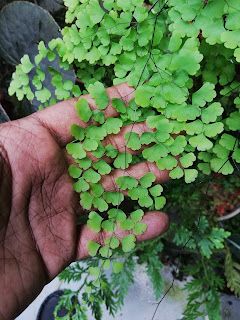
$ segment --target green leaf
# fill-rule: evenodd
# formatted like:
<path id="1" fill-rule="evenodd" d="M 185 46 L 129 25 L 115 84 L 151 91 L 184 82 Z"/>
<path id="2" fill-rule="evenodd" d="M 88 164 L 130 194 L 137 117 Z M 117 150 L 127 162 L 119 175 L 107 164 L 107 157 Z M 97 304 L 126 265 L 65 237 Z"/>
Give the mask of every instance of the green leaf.
<path id="1" fill-rule="evenodd" d="M 238 111 L 234 111 L 236 112 L 232 112 L 228 118 L 226 119 L 226 123 L 230 130 L 235 131 L 236 131 L 240 130 L 240 112 Z"/>
<path id="2" fill-rule="evenodd" d="M 93 164 L 93 168 L 97 170 L 100 175 L 106 175 L 110 173 L 112 169 L 110 165 L 105 161 L 101 159 L 101 160 L 98 161 Z"/>
<path id="3" fill-rule="evenodd" d="M 151 132 L 145 132 L 141 135 L 140 139 L 140 143 L 143 145 L 148 145 L 154 142 L 156 142 L 155 135 L 155 133 Z"/>
<path id="4" fill-rule="evenodd" d="M 153 146 L 148 148 L 145 148 L 142 152 L 143 157 L 149 161 L 152 162 L 156 161 L 162 158 L 165 158 L 168 154 L 168 150 L 163 144 L 159 145 L 157 144 Z"/>
<path id="5" fill-rule="evenodd" d="M 39 102 L 44 103 L 48 101 L 51 97 L 51 92 L 46 88 L 41 89 L 43 90 L 37 90 L 35 93 L 35 95 L 38 101 L 41 101 Z"/>
<path id="6" fill-rule="evenodd" d="M 129 132 L 125 134 L 125 139 L 127 147 L 130 148 L 130 149 L 135 151 L 140 149 L 141 147 L 141 143 L 139 135 L 135 132 Z"/>
<path id="7" fill-rule="evenodd" d="M 192 95 L 192 101 L 193 105 L 199 106 L 202 107 L 208 102 L 211 102 L 216 96 L 215 85 L 211 83 L 207 82 L 205 83 L 204 83 L 202 87 Z"/>
<path id="8" fill-rule="evenodd" d="M 150 99 L 153 97 L 154 93 L 154 87 L 153 87 L 146 85 L 142 85 L 137 88 L 135 94 L 135 101 L 137 104 L 138 105 L 142 107 L 149 107 L 150 105 Z"/>
<path id="9" fill-rule="evenodd" d="M 114 164 L 115 168 L 122 169 L 127 169 L 131 163 L 132 161 L 132 155 L 128 153 L 119 153 L 113 164 Z"/>
<path id="10" fill-rule="evenodd" d="M 96 140 L 90 139 L 85 139 L 82 145 L 85 151 L 93 151 L 97 150 L 98 146 L 98 142 Z"/>
<path id="11" fill-rule="evenodd" d="M 109 246 L 110 246 L 111 249 L 117 249 L 119 247 L 120 243 L 119 239 L 115 236 L 113 236 L 107 239 L 109 240 L 107 241 Z"/>
<path id="12" fill-rule="evenodd" d="M 185 182 L 187 183 L 191 183 L 195 181 L 198 175 L 198 171 L 195 169 L 186 169 L 184 170 Z"/>
<path id="13" fill-rule="evenodd" d="M 113 98 L 112 101 L 112 106 L 120 113 L 124 113 L 122 114 L 126 113 L 127 109 L 125 104 L 123 100 L 117 98 Z"/>
<path id="14" fill-rule="evenodd" d="M 148 16 L 148 12 L 147 8 L 143 7 L 136 7 L 134 12 L 133 16 L 136 20 L 139 23 L 144 21 Z"/>
<path id="15" fill-rule="evenodd" d="M 99 127 L 95 126 L 89 126 L 86 130 L 86 137 L 90 139 L 103 140 L 107 135 L 107 133 L 104 127 L 102 126 Z"/>
<path id="16" fill-rule="evenodd" d="M 132 251 L 135 248 L 136 244 L 136 240 L 135 236 L 130 234 L 130 235 L 127 236 L 122 239 L 122 248 L 123 252 L 127 253 Z"/>
<path id="17" fill-rule="evenodd" d="M 94 184 L 91 184 L 91 191 L 94 196 L 95 197 L 99 197 L 104 193 L 104 189 L 101 184 L 97 184 L 98 183 Z"/>
<path id="18" fill-rule="evenodd" d="M 73 188 L 75 191 L 79 193 L 84 192 L 88 190 L 89 190 L 90 186 L 89 185 L 85 180 L 84 178 L 80 178 L 75 184 L 74 182 Z"/>
<path id="19" fill-rule="evenodd" d="M 79 167 L 83 169 L 84 170 L 86 170 L 91 167 L 92 163 L 92 161 L 88 158 L 84 158 L 80 160 L 78 160 L 78 163 Z"/>
<path id="20" fill-rule="evenodd" d="M 96 183 L 100 181 L 101 179 L 101 177 L 97 172 L 90 168 L 91 169 L 89 169 L 83 173 L 83 177 L 87 182 Z"/>
<path id="21" fill-rule="evenodd" d="M 233 137 L 232 135 L 226 134 L 224 133 L 221 137 L 221 138 L 219 142 L 219 144 L 226 148 L 226 149 L 231 151 L 231 150 L 235 149 L 234 148 L 237 144 L 237 138 Z"/>
<path id="22" fill-rule="evenodd" d="M 103 145 L 100 143 L 99 142 L 98 148 L 94 151 L 92 151 L 92 153 L 94 157 L 99 159 L 103 157 L 104 157 L 105 153 L 105 149 Z"/>
<path id="23" fill-rule="evenodd" d="M 132 189 L 128 191 L 128 196 L 133 200 L 137 200 L 141 198 L 147 197 L 148 195 L 148 190 L 145 188 L 137 186 L 139 187 Z"/>
<path id="24" fill-rule="evenodd" d="M 92 202 L 93 203 L 93 207 L 97 209 L 101 212 L 105 212 L 108 208 L 108 205 L 104 199 L 99 197 L 95 197 Z"/>
<path id="25" fill-rule="evenodd" d="M 174 140 L 173 145 L 172 143 L 169 147 L 169 149 L 172 155 L 176 156 L 182 153 L 187 144 L 186 138 L 184 136 L 180 135 L 178 135 Z"/>
<path id="26" fill-rule="evenodd" d="M 34 65 L 32 64 L 28 55 L 24 55 L 21 59 L 21 68 L 23 72 L 27 74 L 31 72 L 30 71 L 34 68 Z"/>
<path id="27" fill-rule="evenodd" d="M 89 255 L 93 257 L 96 256 L 97 253 L 99 248 L 100 248 L 100 245 L 97 243 L 91 240 L 88 243 L 88 251 Z"/>
<path id="28" fill-rule="evenodd" d="M 221 40 L 224 44 L 226 48 L 233 49 L 234 49 L 240 46 L 240 39 L 238 30 L 233 30 L 235 31 L 226 31 L 221 34 Z"/>
<path id="29" fill-rule="evenodd" d="M 98 124 L 103 124 L 105 121 L 105 117 L 103 112 L 98 110 L 94 110 L 93 112 L 93 116 L 92 117 L 94 121 L 100 123 Z"/>
<path id="30" fill-rule="evenodd" d="M 68 172 L 71 177 L 75 179 L 80 177 L 82 173 L 82 170 L 74 165 L 70 165 L 68 169 Z"/>
<path id="31" fill-rule="evenodd" d="M 107 134 L 115 134 L 119 133 L 120 130 L 123 124 L 121 119 L 117 118 L 108 118 L 105 122 L 103 126 L 104 129 L 106 130 Z"/>
<path id="32" fill-rule="evenodd" d="M 202 133 L 204 128 L 204 124 L 199 120 L 195 120 L 195 121 L 187 123 L 186 125 L 186 129 L 185 130 L 188 135 L 193 135 Z"/>
<path id="33" fill-rule="evenodd" d="M 153 205 L 153 201 L 151 197 L 148 195 L 147 196 L 141 197 L 139 198 L 138 202 L 141 207 L 144 207 L 149 208 Z"/>
<path id="34" fill-rule="evenodd" d="M 132 230 L 134 226 L 134 222 L 129 218 L 126 219 L 120 223 L 120 228 L 123 230 L 128 231 Z"/>
<path id="35" fill-rule="evenodd" d="M 180 35 L 176 32 L 177 33 L 173 33 L 171 37 L 169 42 L 168 49 L 169 51 L 174 52 L 178 51 L 182 43 L 182 39 Z"/>
<path id="36" fill-rule="evenodd" d="M 155 209 L 158 210 L 162 209 L 165 205 L 166 203 L 166 198 L 162 196 L 154 198 L 155 205 Z"/>
<path id="37" fill-rule="evenodd" d="M 133 231 L 133 233 L 136 235 L 142 235 L 147 229 L 147 225 L 144 223 L 138 223 L 134 226 Z"/>
<path id="38" fill-rule="evenodd" d="M 195 157 L 194 153 L 188 153 L 186 154 L 180 158 L 180 162 L 183 168 L 187 168 L 192 166 L 196 159 L 196 155 Z"/>
<path id="39" fill-rule="evenodd" d="M 88 90 L 92 97 L 94 98 L 97 105 L 100 110 L 103 110 L 108 106 L 109 102 L 109 98 L 107 94 L 103 84 L 102 83 L 97 81 L 93 84 L 89 85 Z"/>
<path id="40" fill-rule="evenodd" d="M 125 190 L 130 190 L 136 187 L 137 187 L 138 183 L 138 181 L 134 178 L 130 176 L 121 176 L 123 177 L 119 177 L 116 179 L 116 183 L 120 189 Z"/>
<path id="41" fill-rule="evenodd" d="M 105 147 L 106 152 L 106 156 L 111 158 L 115 158 L 118 154 L 118 150 L 111 145 L 110 144 Z"/>
<path id="42" fill-rule="evenodd" d="M 113 208 L 108 211 L 108 215 L 110 219 L 114 219 L 119 222 L 121 222 L 125 220 L 126 219 L 126 215 L 122 210 L 114 208 Z"/>
<path id="43" fill-rule="evenodd" d="M 89 267 L 88 271 L 90 272 L 88 273 L 96 279 L 99 278 L 101 271 L 102 270 L 98 267 Z"/>
<path id="44" fill-rule="evenodd" d="M 101 257 L 106 258 L 110 258 L 112 255 L 112 251 L 109 246 L 103 246 L 105 247 L 101 247 L 99 251 L 99 252 L 101 256 Z"/>
<path id="45" fill-rule="evenodd" d="M 155 134 L 156 141 L 159 142 L 165 142 L 168 138 L 169 140 L 170 134 L 173 130 L 173 123 L 170 123 L 168 119 L 161 119 L 157 124 L 157 130 Z"/>
<path id="46" fill-rule="evenodd" d="M 144 215 L 144 211 L 140 209 L 133 211 L 130 215 L 131 218 L 133 222 L 136 222 L 134 223 L 141 221 Z"/>
<path id="47" fill-rule="evenodd" d="M 103 219 L 99 214 L 94 211 L 93 211 L 89 213 L 89 217 L 87 222 L 87 226 L 93 231 L 97 233 L 100 232 L 101 228 L 101 224 L 103 220 Z"/>
<path id="48" fill-rule="evenodd" d="M 204 174 L 209 175 L 211 174 L 211 169 L 209 163 L 199 163 L 198 165 L 198 169 L 204 173 Z"/>
<path id="49" fill-rule="evenodd" d="M 120 273 L 123 269 L 123 263 L 121 262 L 115 261 L 114 260 L 112 264 L 113 272 L 116 274 Z"/>
<path id="50" fill-rule="evenodd" d="M 213 158 L 210 162 L 211 167 L 214 172 L 221 173 L 224 175 L 232 174 L 234 170 L 234 169 L 230 162 L 228 158 L 226 159 Z"/>
<path id="51" fill-rule="evenodd" d="M 181 49 L 175 54 L 174 54 L 170 64 L 169 69 L 170 71 L 183 70 L 187 72 L 187 73 L 191 75 L 195 75 L 200 68 L 200 64 L 199 64 L 203 58 L 203 55 L 199 53 L 198 46 L 198 40 L 193 38 L 188 38 L 185 42 Z"/>
<path id="52" fill-rule="evenodd" d="M 102 222 L 102 229 L 107 232 L 114 232 L 115 230 L 115 225 L 113 221 L 111 220 L 106 220 Z"/>
<path id="53" fill-rule="evenodd" d="M 235 148 L 234 152 L 233 153 L 232 158 L 238 163 L 240 163 L 240 148 Z"/>
<path id="54" fill-rule="evenodd" d="M 160 196 L 163 191 L 163 187 L 160 185 L 157 185 L 153 186 L 153 187 L 149 189 L 150 194 L 154 197 L 156 197 Z"/>
<path id="55" fill-rule="evenodd" d="M 84 140 L 85 134 L 85 130 L 81 127 L 75 124 L 74 123 L 71 127 L 71 133 L 73 137 L 77 140 L 81 141 Z"/>
<path id="56" fill-rule="evenodd" d="M 111 265 L 111 263 L 110 259 L 105 259 L 103 262 L 102 266 L 104 270 L 106 270 L 110 269 Z"/>
<path id="57" fill-rule="evenodd" d="M 200 151 L 205 151 L 211 149 L 213 147 L 213 143 L 207 138 L 206 138 L 204 134 L 199 134 L 199 135 L 192 137 L 189 140 L 190 145 L 194 147 L 195 148 Z"/>
<path id="58" fill-rule="evenodd" d="M 222 122 L 214 122 L 216 123 L 206 124 L 204 127 L 204 134 L 208 137 L 214 137 L 221 133 L 224 129 L 224 126 Z"/>
<path id="59" fill-rule="evenodd" d="M 172 170 L 169 174 L 170 178 L 175 179 L 179 179 L 183 177 L 184 176 L 184 172 L 182 168 L 178 167 L 176 167 L 176 168 Z"/>
<path id="60" fill-rule="evenodd" d="M 147 188 L 151 187 L 153 183 L 156 179 L 155 175 L 151 172 L 150 172 L 146 174 L 141 178 L 140 179 L 139 181 L 141 185 L 143 188 Z"/>
<path id="61" fill-rule="evenodd" d="M 85 152 L 81 143 L 69 143 L 66 147 L 67 152 L 74 158 L 77 159 L 82 159 L 86 157 L 86 152 Z"/>
<path id="62" fill-rule="evenodd" d="M 124 195 L 122 193 L 118 192 L 104 192 L 104 195 L 103 196 L 106 202 L 115 206 L 118 206 L 122 203 L 124 199 Z"/>
<path id="63" fill-rule="evenodd" d="M 202 114 L 201 117 L 203 122 L 207 124 L 211 122 L 215 122 L 219 116 L 221 116 L 224 110 L 224 109 L 219 102 L 215 102 L 211 104 L 206 108 L 202 110 Z"/>
<path id="64" fill-rule="evenodd" d="M 159 169 L 162 170 L 171 170 L 177 166 L 177 162 L 178 163 L 176 158 L 170 155 L 167 156 L 158 160 L 157 161 L 156 163 Z"/>
<path id="65" fill-rule="evenodd" d="M 88 101 L 85 99 L 81 98 L 81 100 L 80 98 L 76 104 L 76 107 L 77 113 L 81 120 L 85 122 L 88 122 L 90 119 L 92 115 L 92 111 L 89 106 Z"/>

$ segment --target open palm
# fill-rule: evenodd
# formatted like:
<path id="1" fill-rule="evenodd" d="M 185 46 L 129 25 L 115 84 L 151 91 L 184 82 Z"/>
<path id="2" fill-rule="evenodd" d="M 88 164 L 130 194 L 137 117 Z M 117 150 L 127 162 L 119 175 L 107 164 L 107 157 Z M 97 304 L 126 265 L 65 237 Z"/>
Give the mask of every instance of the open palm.
<path id="1" fill-rule="evenodd" d="M 73 192 L 71 180 L 68 175 L 67 170 L 70 160 L 65 151 L 65 146 L 71 139 L 69 128 L 74 123 L 85 126 L 75 115 L 74 100 L 61 103 L 23 119 L 0 125 L 0 267 L 0 285 L 1 289 L 0 314 L 0 319 L 12 319 L 18 314 L 35 298 L 45 285 L 52 279 L 65 267 L 73 261 L 87 256 L 87 244 L 90 239 L 100 241 L 99 235 L 95 234 L 84 225 L 80 230 L 76 225 L 76 218 L 81 212 L 78 196 Z M 131 166 L 127 171 L 116 170 L 101 181 L 106 190 L 115 190 L 114 178 L 123 175 L 129 175 L 139 178 L 149 171 L 153 171 L 158 181 L 162 182 L 168 179 L 168 172 L 159 172 L 156 166 L 147 162 Z M 147 232 L 138 239 L 142 240 L 152 238 L 165 231 L 168 224 L 167 216 L 162 213 L 150 212 L 144 216 L 144 221 L 148 226 Z M 107 137 L 108 141 L 121 151 L 124 146 L 124 134 L 132 129 L 125 126 L 118 135 Z M 109 88 L 108 91 L 110 98 L 123 96 L 130 97 L 132 90 L 124 84 L 120 86 Z M 141 132 L 148 130 L 143 122 L 135 126 L 134 131 Z M 106 110 L 106 116 L 117 116 L 116 112 L 110 105 Z M 94 103 L 90 97 L 86 96 L 92 108 L 94 108 Z"/>

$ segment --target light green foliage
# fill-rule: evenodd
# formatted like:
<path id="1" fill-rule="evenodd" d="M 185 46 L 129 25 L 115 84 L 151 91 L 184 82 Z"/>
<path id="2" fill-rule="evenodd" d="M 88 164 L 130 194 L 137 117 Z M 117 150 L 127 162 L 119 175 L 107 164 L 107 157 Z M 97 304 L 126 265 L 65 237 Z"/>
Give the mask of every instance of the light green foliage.
<path id="1" fill-rule="evenodd" d="M 91 84 L 88 88 L 88 90 L 91 95 L 95 100 L 96 104 L 100 110 L 105 109 L 107 106 L 109 102 L 109 99 L 104 87 L 102 83 L 98 82 L 97 82 L 93 84 Z"/>
<path id="2" fill-rule="evenodd" d="M 135 247 L 136 243 L 136 239 L 134 235 L 127 235 L 129 236 L 125 236 L 122 240 L 122 248 L 123 252 L 128 252 L 132 251 Z"/>
<path id="3" fill-rule="evenodd" d="M 71 143 L 67 145 L 67 150 L 70 155 L 75 159 L 82 159 L 86 157 L 86 153 L 83 148 L 82 144 L 78 143 Z"/>
<path id="4" fill-rule="evenodd" d="M 25 55 L 16 69 L 8 92 L 21 100 L 37 101 L 41 107 L 49 106 L 57 101 L 81 96 L 80 86 L 64 76 L 64 72 L 55 69 L 51 64 L 55 61 L 65 71 L 74 69 L 81 82 L 81 89 L 90 95 L 89 99 L 80 98 L 76 104 L 76 111 L 81 121 L 89 124 L 83 128 L 74 123 L 70 129 L 74 140 L 65 147 L 75 162 L 68 169 L 69 175 L 74 179 L 73 188 L 79 195 L 81 207 L 89 211 L 87 225 L 93 232 L 109 234 L 103 243 L 91 241 L 88 245 L 89 254 L 94 258 L 85 272 L 92 276 L 93 280 L 89 281 L 78 309 L 79 318 L 86 319 L 85 304 L 92 308 L 95 319 L 101 319 L 100 303 L 107 303 L 113 316 L 116 312 L 114 300 L 118 306 L 122 305 L 126 289 L 134 277 L 126 272 L 134 272 L 133 255 L 137 253 L 136 236 L 145 233 L 148 227 L 142 222 L 144 211 L 165 209 L 166 199 L 162 186 L 157 184 L 157 178 L 151 171 L 138 179 L 131 176 L 131 166 L 146 160 L 160 170 L 168 170 L 171 179 L 180 179 L 187 184 L 192 184 L 202 172 L 208 176 L 213 172 L 228 175 L 234 172 L 236 165 L 240 163 L 239 133 L 240 127 L 240 106 L 238 72 L 238 64 L 240 60 L 240 29 L 239 16 L 240 4 L 232 0 L 205 1 L 201 0 L 170 0 L 166 2 L 149 0 L 147 9 L 143 0 L 109 0 L 105 1 L 91 0 L 65 0 L 66 12 L 66 24 L 62 31 L 62 38 L 52 40 L 49 44 L 39 43 L 37 55 L 33 58 Z M 229 234 L 204 216 L 197 222 L 197 212 L 194 216 L 194 221 L 190 227 L 187 221 L 181 221 L 181 225 L 175 232 L 172 241 L 178 246 L 197 251 L 205 264 L 216 251 L 222 249 Z M 216 290 L 222 286 L 212 282 L 207 293 L 202 280 L 195 279 L 187 286 L 190 292 L 189 301 L 185 314 L 187 320 L 195 319 L 202 314 L 197 301 L 203 301 L 206 306 L 204 315 L 208 314 L 210 320 L 218 318 L 218 306 Z M 161 263 L 145 252 L 141 261 L 148 263 L 147 270 L 153 282 L 155 292 L 159 298 L 162 288 L 159 272 Z M 133 87 L 132 93 L 124 97 L 124 90 L 104 89 L 108 86 L 125 83 Z M 112 291 L 103 271 L 110 267 L 116 275 L 112 277 L 117 289 Z M 124 132 L 123 145 L 106 145 L 106 136 L 111 135 L 109 141 Z M 112 178 L 111 190 L 104 190 L 102 182 L 117 169 L 117 178 Z M 114 257 L 127 252 L 130 267 Z M 132 200 L 135 211 L 123 209 L 125 199 Z M 138 123 L 146 123 L 147 133 L 135 129 Z M 156 247 L 148 247 L 157 255 L 163 246 L 156 242 Z M 228 274 L 237 268 L 228 258 Z M 116 235 L 119 228 L 127 233 L 122 239 Z M 48 64 L 49 75 L 42 66 L 43 62 Z M 204 267 L 200 264 L 198 274 L 203 274 Z M 45 83 L 50 77 L 51 89 Z M 131 130 L 125 131 L 123 126 L 129 126 Z M 213 281 L 218 281 L 217 276 L 212 276 Z M 127 175 L 120 173 L 127 168 Z M 95 157 L 92 162 L 89 152 Z M 231 287 L 233 280 L 228 276 Z M 115 97 L 110 99 L 109 92 Z M 95 103 L 95 110 L 91 107 Z"/>
<path id="5" fill-rule="evenodd" d="M 76 166 L 72 165 L 71 164 L 68 170 L 69 174 L 72 178 L 79 178 L 81 176 L 82 170 Z"/>
<path id="6" fill-rule="evenodd" d="M 113 164 L 114 164 L 115 168 L 127 169 L 132 161 L 132 155 L 128 153 L 119 153 L 115 160 Z"/>
<path id="7" fill-rule="evenodd" d="M 125 139 L 127 147 L 135 151 L 140 149 L 141 147 L 141 142 L 140 138 L 138 134 L 134 132 L 130 132 L 125 135 Z"/>
<path id="8" fill-rule="evenodd" d="M 137 187 L 138 183 L 138 182 L 135 178 L 128 176 L 125 176 L 117 178 L 116 182 L 120 189 L 123 190 L 129 190 L 134 188 Z"/>
<path id="9" fill-rule="evenodd" d="M 96 231 L 94 232 L 99 232 L 101 229 L 101 223 L 103 219 L 100 215 L 93 211 L 91 213 L 90 211 L 89 217 L 88 224 L 87 224 L 91 230 Z"/>
<path id="10" fill-rule="evenodd" d="M 122 120 L 117 118 L 108 118 L 107 120 L 106 118 L 105 124 L 104 122 L 103 128 L 106 130 L 107 134 L 115 134 L 119 133 L 120 129 L 122 126 Z"/>
<path id="11" fill-rule="evenodd" d="M 92 112 L 87 101 L 87 100 L 80 98 L 76 104 L 76 106 L 77 112 L 79 116 L 82 121 L 87 122 L 89 121 L 92 115 Z"/>
<path id="12" fill-rule="evenodd" d="M 148 173 L 146 174 L 139 180 L 140 184 L 143 188 L 148 188 L 152 186 L 152 184 L 156 179 L 155 175 L 152 173 Z"/>

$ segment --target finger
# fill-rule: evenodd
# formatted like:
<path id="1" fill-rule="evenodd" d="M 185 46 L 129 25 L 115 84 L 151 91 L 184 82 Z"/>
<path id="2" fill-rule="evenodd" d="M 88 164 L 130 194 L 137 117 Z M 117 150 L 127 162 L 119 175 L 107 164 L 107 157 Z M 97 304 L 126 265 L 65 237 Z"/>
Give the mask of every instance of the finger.
<path id="1" fill-rule="evenodd" d="M 142 162 L 131 166 L 127 169 L 121 170 L 123 169 L 117 169 L 113 171 L 108 175 L 103 177 L 102 182 L 103 188 L 107 191 L 116 191 L 117 187 L 115 182 L 118 177 L 127 176 L 133 177 L 137 179 L 138 180 L 146 174 L 146 173 L 151 172 L 155 175 L 156 179 L 155 183 L 163 183 L 169 180 L 169 171 L 165 170 L 160 171 L 156 165 L 156 164 L 149 162 Z"/>
<path id="2" fill-rule="evenodd" d="M 142 221 L 144 223 L 147 225 L 147 231 L 142 235 L 136 237 L 138 241 L 148 240 L 156 237 L 164 233 L 168 228 L 169 222 L 169 218 L 165 213 L 154 211 L 145 214 Z M 88 244 L 90 240 L 92 240 L 102 244 L 104 243 L 104 239 L 111 236 L 111 234 L 103 232 L 101 233 L 96 233 L 92 231 L 85 225 L 82 229 L 80 236 L 77 250 L 76 259 L 82 259 L 88 257 Z M 118 229 L 115 234 L 115 235 L 120 239 L 129 234 L 129 232 Z"/>
<path id="3" fill-rule="evenodd" d="M 73 139 L 72 138 L 69 128 L 70 130 L 71 125 L 75 123 L 85 128 L 88 124 L 80 120 L 76 113 L 75 106 L 77 99 L 69 99 L 71 100 L 64 101 L 36 113 L 31 116 L 36 119 L 52 133 L 61 146 L 64 146 Z M 106 117 L 116 117 L 118 114 L 115 109 L 111 105 L 111 99 L 115 98 L 119 98 L 123 99 L 126 103 L 133 98 L 134 89 L 129 87 L 127 84 L 123 84 L 108 88 L 107 90 L 110 100 L 109 106 L 104 111 Z M 81 97 L 84 98 L 88 101 L 90 108 L 96 109 L 95 101 L 89 95 L 85 95 Z"/>

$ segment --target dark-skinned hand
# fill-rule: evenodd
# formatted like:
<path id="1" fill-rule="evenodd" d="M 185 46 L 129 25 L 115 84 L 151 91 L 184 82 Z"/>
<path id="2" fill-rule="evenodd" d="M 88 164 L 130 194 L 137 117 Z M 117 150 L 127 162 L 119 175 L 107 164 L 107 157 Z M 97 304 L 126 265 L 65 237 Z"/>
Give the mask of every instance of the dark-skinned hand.
<path id="1" fill-rule="evenodd" d="M 87 244 L 90 239 L 98 241 L 107 235 L 94 233 L 85 226 L 77 228 L 76 217 L 83 212 L 79 204 L 79 196 L 73 192 L 72 181 L 68 175 L 68 166 L 71 161 L 65 151 L 66 144 L 71 141 L 70 126 L 74 123 L 86 127 L 85 123 L 81 122 L 77 116 L 74 108 L 75 100 L 70 100 L 61 103 L 22 119 L 0 125 L 0 286 L 1 290 L 0 305 L 0 320 L 6 320 L 13 319 L 31 303 L 46 284 L 59 274 L 64 268 L 72 262 L 87 256 Z M 114 178 L 123 175 L 129 175 L 139 178 L 150 171 L 156 175 L 158 183 L 168 180 L 168 175 L 166 171 L 160 172 L 154 164 L 145 162 L 130 167 L 126 170 L 115 170 L 101 181 L 106 190 L 115 190 Z M 156 212 L 149 212 L 144 216 L 144 221 L 148 226 L 146 233 L 138 238 L 138 240 L 150 239 L 163 233 L 168 228 L 168 218 L 164 213 Z M 130 99 L 134 90 L 125 85 L 107 89 L 110 99 L 114 97 Z M 113 144 L 120 152 L 124 150 L 124 134 L 131 130 L 131 126 L 122 129 L 118 135 L 108 137 L 105 142 Z M 134 125 L 134 131 L 139 133 L 148 130 L 144 123 Z M 109 105 L 105 112 L 106 117 L 117 116 L 116 111 Z M 85 96 L 92 109 L 96 108 L 93 101 L 89 96 Z"/>

